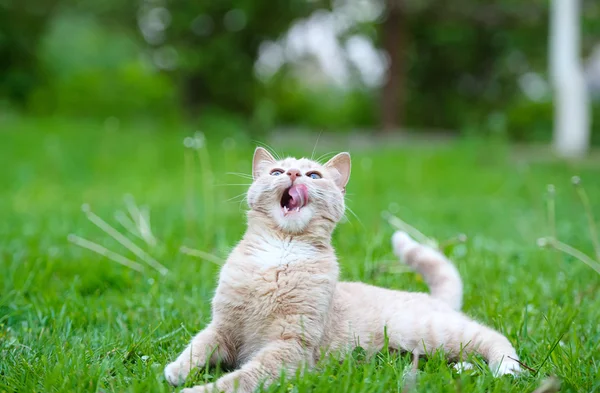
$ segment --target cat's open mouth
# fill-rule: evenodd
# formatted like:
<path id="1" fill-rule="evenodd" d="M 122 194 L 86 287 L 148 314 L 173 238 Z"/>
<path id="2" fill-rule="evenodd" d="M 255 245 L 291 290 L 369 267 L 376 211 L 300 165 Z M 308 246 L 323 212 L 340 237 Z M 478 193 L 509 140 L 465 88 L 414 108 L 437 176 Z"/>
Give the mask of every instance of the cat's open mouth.
<path id="1" fill-rule="evenodd" d="M 306 186 L 302 184 L 297 184 L 299 185 L 294 185 L 284 191 L 280 203 L 285 216 L 291 213 L 299 212 L 308 202 L 308 190 Z"/>

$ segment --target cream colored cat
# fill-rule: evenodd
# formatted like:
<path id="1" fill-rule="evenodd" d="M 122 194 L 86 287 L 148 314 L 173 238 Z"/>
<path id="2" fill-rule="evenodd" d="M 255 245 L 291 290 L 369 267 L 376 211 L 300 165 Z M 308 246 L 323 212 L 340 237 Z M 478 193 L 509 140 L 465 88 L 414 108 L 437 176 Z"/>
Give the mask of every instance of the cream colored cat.
<path id="1" fill-rule="evenodd" d="M 265 149 L 257 148 L 253 162 L 253 183 L 248 190 L 248 228 L 242 240 L 231 253 L 222 269 L 212 305 L 212 321 L 165 370 L 165 377 L 173 385 L 183 384 L 192 368 L 222 362 L 239 368 L 212 383 L 183 390 L 186 392 L 250 392 L 279 378 L 282 371 L 291 376 L 300 368 L 313 366 L 322 353 L 346 353 L 359 345 L 373 353 L 383 348 L 385 328 L 391 348 L 424 355 L 441 348 L 454 360 L 473 352 L 485 357 L 495 375 L 512 374 L 520 371 L 516 350 L 503 335 L 474 321 L 459 311 L 462 300 L 462 283 L 457 270 L 442 254 L 413 240 L 405 233 L 397 232 L 392 240 L 395 253 L 424 277 L 430 287 L 431 295 L 390 290 L 356 282 L 338 282 L 339 269 L 330 236 L 345 210 L 344 193 L 350 174 L 350 156 L 346 153 L 339 154 L 323 165 L 305 158 L 276 161 Z"/>

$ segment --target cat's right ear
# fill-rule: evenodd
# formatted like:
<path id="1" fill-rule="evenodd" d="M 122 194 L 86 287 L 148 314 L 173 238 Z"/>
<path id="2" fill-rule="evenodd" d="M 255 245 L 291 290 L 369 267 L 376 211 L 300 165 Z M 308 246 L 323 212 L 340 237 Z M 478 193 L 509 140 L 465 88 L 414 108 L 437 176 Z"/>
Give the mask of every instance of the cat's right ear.
<path id="1" fill-rule="evenodd" d="M 257 147 L 254 153 L 253 160 L 252 168 L 253 180 L 259 177 L 261 173 L 264 166 L 272 164 L 276 162 L 275 158 L 265 149 L 261 147 Z"/>

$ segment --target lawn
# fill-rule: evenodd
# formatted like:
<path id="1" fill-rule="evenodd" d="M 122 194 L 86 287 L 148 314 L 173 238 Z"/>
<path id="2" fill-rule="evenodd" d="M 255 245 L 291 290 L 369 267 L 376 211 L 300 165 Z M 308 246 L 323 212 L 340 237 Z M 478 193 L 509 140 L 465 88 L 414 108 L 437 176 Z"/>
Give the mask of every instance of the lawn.
<path id="1" fill-rule="evenodd" d="M 184 138 L 195 134 L 193 128 L 137 124 L 107 125 L 90 121 L 33 120 L 0 123 L 0 365 L 0 392 L 171 392 L 162 375 L 163 367 L 182 350 L 192 335 L 210 321 L 210 303 L 219 267 L 210 261 L 180 252 L 182 245 L 224 258 L 245 230 L 243 194 L 249 180 L 230 172 L 249 173 L 254 143 L 246 137 L 209 138 L 199 150 L 184 147 Z M 339 225 L 334 238 L 344 280 L 359 280 L 396 289 L 426 290 L 421 278 L 398 265 L 388 244 L 393 229 L 382 217 L 383 210 L 392 212 L 430 236 L 442 240 L 464 233 L 468 242 L 448 249 L 465 282 L 465 312 L 510 337 L 524 363 L 536 371 L 495 380 L 484 366 L 471 373 L 456 374 L 440 353 L 420 362 L 415 390 L 425 392 L 531 392 L 550 374 L 559 377 L 564 392 L 600 392 L 600 275 L 577 259 L 535 245 L 538 238 L 556 232 L 560 240 L 593 255 L 585 212 L 571 183 L 572 175 L 580 176 L 597 218 L 600 213 L 600 162 L 567 163 L 540 157 L 490 141 L 462 141 L 428 146 L 424 144 L 351 151 L 354 165 L 348 192 L 349 220 Z M 324 360 L 314 371 L 267 389 L 271 392 L 402 392 L 412 358 L 384 351 L 372 359 L 364 359 L 359 348 L 344 361 Z M 148 207 L 155 244 L 136 238 L 120 225 L 115 216 L 128 211 L 124 196 L 131 195 L 139 205 Z M 82 210 L 84 204 L 170 270 L 164 276 L 92 223 Z M 70 234 L 92 241 L 145 266 L 141 273 L 67 241 Z M 546 212 L 547 184 L 555 184 L 556 226 L 549 224 Z M 218 377 L 221 369 L 200 370 L 188 380 L 188 386 Z M 281 153 L 311 156 L 312 147 L 274 146 Z M 343 137 L 336 151 L 346 149 Z"/>

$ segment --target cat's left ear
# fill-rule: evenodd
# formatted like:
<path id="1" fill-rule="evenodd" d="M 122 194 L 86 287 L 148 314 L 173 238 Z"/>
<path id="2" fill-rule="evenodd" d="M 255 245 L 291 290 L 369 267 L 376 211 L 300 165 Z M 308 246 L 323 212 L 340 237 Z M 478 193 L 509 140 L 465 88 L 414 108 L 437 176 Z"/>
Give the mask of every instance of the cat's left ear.
<path id="1" fill-rule="evenodd" d="M 253 159 L 252 169 L 253 179 L 255 179 L 259 177 L 262 171 L 262 169 L 265 165 L 269 165 L 275 163 L 276 161 L 272 155 L 265 149 L 261 147 L 257 147 L 254 154 Z"/>
<path id="2" fill-rule="evenodd" d="M 325 167 L 334 169 L 337 172 L 336 177 L 334 180 L 337 186 L 345 193 L 345 188 L 349 180 L 350 175 L 351 171 L 351 161 L 350 154 L 346 152 L 338 154 L 328 161 L 325 165 Z"/>

